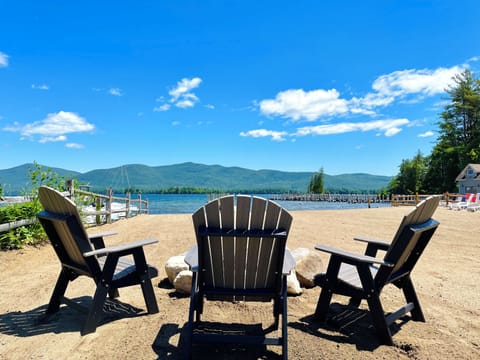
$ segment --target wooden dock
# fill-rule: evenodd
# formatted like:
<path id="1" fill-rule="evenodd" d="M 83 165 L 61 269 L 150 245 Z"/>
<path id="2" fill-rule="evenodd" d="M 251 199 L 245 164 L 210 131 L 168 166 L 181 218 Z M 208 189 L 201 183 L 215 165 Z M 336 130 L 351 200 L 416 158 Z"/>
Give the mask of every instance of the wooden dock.
<path id="1" fill-rule="evenodd" d="M 359 203 L 390 203 L 390 200 L 388 196 L 382 196 L 374 194 L 342 194 L 338 193 L 334 194 L 330 193 L 321 194 L 303 193 L 299 193 L 295 194 L 277 194 L 270 196 L 270 199 L 276 201 L 300 201 L 304 202 L 308 201 L 325 202 L 336 202 Z"/>

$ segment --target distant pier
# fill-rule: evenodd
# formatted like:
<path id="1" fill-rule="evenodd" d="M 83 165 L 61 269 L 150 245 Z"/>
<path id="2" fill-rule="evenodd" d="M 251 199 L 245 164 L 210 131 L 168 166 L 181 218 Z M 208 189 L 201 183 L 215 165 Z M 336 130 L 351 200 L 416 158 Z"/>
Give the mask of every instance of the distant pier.
<path id="1" fill-rule="evenodd" d="M 372 194 L 333 194 L 329 193 L 323 194 L 277 194 L 270 196 L 270 200 L 281 201 L 306 201 L 329 202 L 335 202 L 358 203 L 390 203 L 391 201 L 387 195 L 383 196 Z"/>

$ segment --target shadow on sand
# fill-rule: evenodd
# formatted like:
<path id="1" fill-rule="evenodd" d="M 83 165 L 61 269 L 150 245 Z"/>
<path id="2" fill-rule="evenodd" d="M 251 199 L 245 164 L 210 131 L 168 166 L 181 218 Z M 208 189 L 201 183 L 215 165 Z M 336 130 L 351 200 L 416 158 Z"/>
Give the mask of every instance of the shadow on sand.
<path id="1" fill-rule="evenodd" d="M 359 351 L 368 351 L 372 352 L 381 345 L 378 340 L 375 329 L 372 323 L 371 316 L 368 310 L 356 308 L 351 306 L 337 303 L 331 303 L 329 313 L 326 323 L 322 323 L 315 319 L 313 315 L 309 315 L 299 319 L 295 322 L 289 322 L 289 326 L 314 336 L 341 344 L 354 344 Z M 410 317 L 404 316 L 398 321 L 390 326 L 392 335 L 398 332 L 403 324 L 410 320 Z"/>
<path id="2" fill-rule="evenodd" d="M 85 296 L 69 300 L 75 304 L 72 306 L 62 306 L 57 313 L 45 315 L 47 304 L 25 312 L 17 311 L 0 314 L 0 333 L 7 335 L 22 337 L 27 337 L 50 333 L 80 332 L 86 318 L 86 312 L 92 301 L 91 297 Z M 147 313 L 143 310 L 122 302 L 116 299 L 112 300 L 107 298 L 103 308 L 103 316 L 98 326 L 123 318 L 147 315 Z"/>

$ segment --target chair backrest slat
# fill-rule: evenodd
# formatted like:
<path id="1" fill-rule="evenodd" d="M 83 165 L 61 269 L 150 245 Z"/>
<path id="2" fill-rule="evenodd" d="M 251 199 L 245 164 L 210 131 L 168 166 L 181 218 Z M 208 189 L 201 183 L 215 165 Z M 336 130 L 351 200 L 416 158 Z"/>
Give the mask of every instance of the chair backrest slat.
<path id="1" fill-rule="evenodd" d="M 84 227 L 79 213 L 75 203 L 60 192 L 52 188 L 42 185 L 39 189 L 39 199 L 44 209 L 38 216 L 62 263 L 69 266 L 74 267 L 93 276 L 99 271 L 100 267 L 95 257 L 92 257 L 86 260 L 82 253 L 93 250 L 92 244 L 90 243 L 88 235 Z"/>
<path id="2" fill-rule="evenodd" d="M 207 255 L 204 259 L 205 272 L 211 276 L 211 281 L 206 283 L 210 286 L 224 287 L 223 265 L 222 239 L 218 236 L 211 236 L 204 239 L 208 246 L 208 251 Z M 206 217 L 207 221 L 206 226 L 214 228 L 221 228 L 220 213 L 220 205 L 218 201 L 213 201 L 205 206 Z M 207 276 L 206 280 L 210 278 Z"/>
<path id="3" fill-rule="evenodd" d="M 277 284 L 283 263 L 286 239 L 292 219 L 291 215 L 274 202 L 261 198 L 242 195 L 234 196 L 232 195 L 213 200 L 193 214 L 193 220 L 196 233 L 199 252 L 199 265 L 201 269 L 201 280 L 208 288 L 245 289 L 273 289 Z M 272 231 L 279 229 L 279 224 L 283 225 L 284 234 L 278 238 L 274 236 L 264 236 L 265 230 Z M 261 236 L 254 234 L 261 232 Z"/>
<path id="4" fill-rule="evenodd" d="M 410 273 L 424 248 L 425 248 L 432 234 L 431 230 L 435 231 L 438 224 L 432 217 L 440 201 L 440 197 L 436 196 L 432 196 L 421 202 L 409 213 L 404 216 L 396 233 L 384 258 L 385 261 L 394 265 L 393 267 L 381 266 L 377 274 L 375 279 L 377 286 L 382 286 L 390 279 L 395 279 Z M 424 236 L 425 231 L 430 236 Z"/>
<path id="5" fill-rule="evenodd" d="M 248 239 L 247 260 L 247 266 L 253 270 L 246 272 L 245 288 L 253 288 L 257 287 L 257 275 L 259 271 L 258 269 L 260 265 L 260 246 L 262 242 L 262 238 L 252 238 Z M 249 229 L 263 229 L 265 213 L 267 202 L 263 199 L 257 197 L 253 197 L 251 210 L 250 225 Z"/>

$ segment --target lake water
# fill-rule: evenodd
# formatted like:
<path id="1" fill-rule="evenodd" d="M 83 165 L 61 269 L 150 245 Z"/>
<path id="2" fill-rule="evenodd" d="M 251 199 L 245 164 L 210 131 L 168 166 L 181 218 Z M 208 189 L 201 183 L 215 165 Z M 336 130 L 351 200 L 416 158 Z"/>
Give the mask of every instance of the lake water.
<path id="1" fill-rule="evenodd" d="M 204 194 L 142 194 L 142 199 L 148 199 L 150 214 L 163 214 L 192 213 L 209 200 L 208 196 Z M 299 210 L 323 210 L 346 209 L 352 209 L 367 208 L 369 204 L 363 203 L 333 202 L 307 201 L 276 201 L 280 205 L 290 211 Z M 388 203 L 373 203 L 370 207 L 387 207 L 392 206 Z M 261 197 L 269 198 L 269 194 L 262 194 Z M 119 193 L 114 196 L 122 196 Z M 135 198 L 134 194 L 131 199 Z"/>

